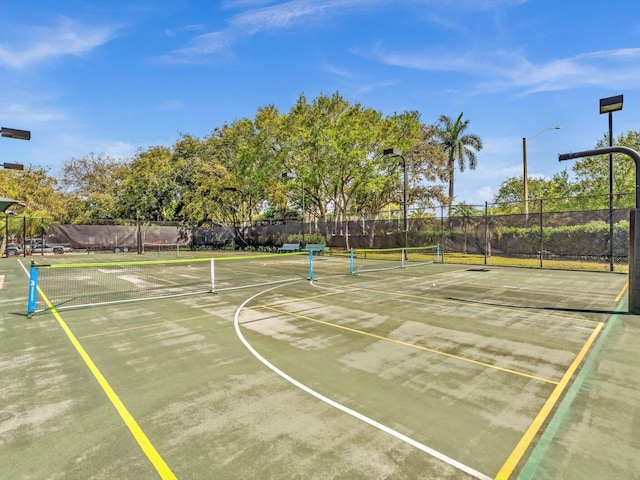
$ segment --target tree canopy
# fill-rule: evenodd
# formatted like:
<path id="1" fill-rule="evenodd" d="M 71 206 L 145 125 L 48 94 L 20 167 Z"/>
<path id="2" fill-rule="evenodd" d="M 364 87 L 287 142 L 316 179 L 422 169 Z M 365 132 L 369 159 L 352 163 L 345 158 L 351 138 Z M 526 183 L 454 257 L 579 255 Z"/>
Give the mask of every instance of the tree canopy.
<path id="1" fill-rule="evenodd" d="M 176 221 L 193 226 L 208 224 L 237 224 L 251 220 L 266 211 L 285 211 L 292 205 L 301 210 L 303 194 L 305 198 L 305 215 L 322 220 L 344 219 L 353 216 L 371 216 L 402 199 L 402 170 L 396 159 L 383 155 L 383 149 L 390 147 L 402 149 L 405 153 L 409 178 L 408 199 L 414 205 L 436 204 L 444 199 L 442 181 L 446 176 L 446 157 L 437 139 L 437 128 L 423 124 L 419 112 L 411 111 L 384 117 L 379 111 L 348 101 L 337 92 L 332 95 L 320 95 L 310 101 L 302 93 L 288 113 L 280 113 L 273 105 L 259 108 L 254 118 L 242 118 L 215 128 L 210 135 L 200 139 L 184 133 L 173 146 L 155 146 L 139 150 L 131 160 L 126 161 L 93 154 L 64 162 L 60 186 L 52 177 L 44 181 L 54 198 L 37 208 L 32 200 L 27 208 L 28 213 L 52 216 L 61 221 L 75 223 L 105 219 L 141 219 L 151 221 Z M 5 189 L 19 198 L 36 199 L 36 186 L 29 190 Z M 30 170 L 21 175 L 34 181 L 37 174 L 46 175 L 44 171 Z M 283 179 L 283 173 L 288 173 L 298 181 Z"/>
<path id="2" fill-rule="evenodd" d="M 190 227 L 211 224 L 238 225 L 265 216 L 290 216 L 296 209 L 300 218 L 334 221 L 363 217 L 374 219 L 387 209 L 401 207 L 403 200 L 403 168 L 406 168 L 408 206 L 416 211 L 447 202 L 451 207 L 455 169 L 475 168 L 482 141 L 478 136 L 465 132 L 470 122 L 461 114 L 454 120 L 442 114 L 436 124 L 423 123 L 420 112 L 406 111 L 385 117 L 379 111 L 348 101 L 337 92 L 310 100 L 302 93 L 287 114 L 270 105 L 259 108 L 254 118 L 242 118 L 215 128 L 203 139 L 184 133 L 172 146 L 154 146 L 138 150 L 132 159 L 115 159 L 103 154 L 90 154 L 64 162 L 60 181 L 43 168 L 28 167 L 23 171 L 0 170 L 0 194 L 26 203 L 17 213 L 35 217 L 47 217 L 59 222 L 76 223 L 111 220 L 173 221 Z M 608 159 L 607 155 L 579 160 L 571 165 L 572 176 L 567 169 L 548 178 L 530 178 L 530 199 L 587 195 L 599 200 L 582 199 L 575 208 L 590 208 L 603 202 L 601 197 L 608 192 Z M 614 189 L 618 197 L 635 190 L 635 165 L 623 155 L 614 155 Z M 503 182 L 493 201 L 515 212 L 523 200 L 522 177 L 510 177 Z M 620 135 L 615 143 L 640 150 L 640 132 L 631 131 Z M 402 151 L 404 161 L 382 153 L 388 147 Z M 596 147 L 607 146 L 605 136 L 597 142 Z"/>

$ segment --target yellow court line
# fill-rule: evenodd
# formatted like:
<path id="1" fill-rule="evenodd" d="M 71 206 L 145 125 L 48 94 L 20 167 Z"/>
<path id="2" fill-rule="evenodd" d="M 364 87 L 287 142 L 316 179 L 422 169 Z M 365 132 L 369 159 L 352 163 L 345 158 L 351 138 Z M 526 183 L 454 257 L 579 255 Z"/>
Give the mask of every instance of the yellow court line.
<path id="1" fill-rule="evenodd" d="M 40 294 L 63 330 L 84 361 L 87 366 L 121 417 L 142 450 L 155 468 L 161 479 L 166 480 L 174 480 L 177 478 L 170 468 L 157 451 L 137 422 L 127 409 L 116 393 L 60 315 L 39 287 L 38 290 Z"/>
<path id="2" fill-rule="evenodd" d="M 164 278 L 149 274 L 143 273 L 139 276 L 149 278 L 153 280 L 156 280 L 170 284 L 176 285 L 180 285 L 180 283 Z"/>
<path id="3" fill-rule="evenodd" d="M 93 334 L 78 337 L 78 339 L 84 339 L 100 337 L 115 334 L 123 333 L 131 331 L 165 325 L 172 323 L 176 323 L 212 316 L 209 314 L 205 314 L 198 316 L 175 320 L 154 323 L 114 330 Z"/>
<path id="4" fill-rule="evenodd" d="M 512 452 L 495 477 L 496 480 L 504 480 L 508 479 L 526 451 L 565 389 L 573 375 L 584 358 L 604 325 L 601 321 L 594 330 L 587 341 L 549 397 Z"/>
<path id="5" fill-rule="evenodd" d="M 620 301 L 622 297 L 625 293 L 629 285 L 629 282 L 628 279 L 617 296 L 615 300 L 616 303 Z"/>
<path id="6" fill-rule="evenodd" d="M 390 338 L 329 322 L 317 319 L 296 313 L 267 306 L 262 306 L 262 308 L 321 324 L 332 327 L 386 341 L 447 357 L 481 366 L 524 377 L 551 384 L 557 384 L 558 382 L 540 377 L 486 363 L 452 354 L 402 341 Z"/>

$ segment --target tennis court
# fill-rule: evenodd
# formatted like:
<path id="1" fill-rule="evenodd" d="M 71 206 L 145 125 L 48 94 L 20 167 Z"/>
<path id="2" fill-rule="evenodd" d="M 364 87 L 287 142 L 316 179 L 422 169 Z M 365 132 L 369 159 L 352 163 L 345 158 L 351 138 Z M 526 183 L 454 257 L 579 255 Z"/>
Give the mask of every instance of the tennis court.
<path id="1" fill-rule="evenodd" d="M 140 287 L 166 284 L 167 289 L 199 285 L 183 297 L 136 300 L 130 297 L 86 307 L 61 300 L 60 307 L 27 318 L 28 259 L 2 261 L 4 279 L 0 323 L 0 453 L 6 478 L 368 478 L 632 478 L 639 470 L 640 381 L 637 377 L 638 317 L 625 314 L 626 276 L 615 274 L 447 264 L 417 261 L 402 268 L 385 269 L 390 259 L 325 256 L 309 257 L 287 254 L 222 261 L 181 262 L 178 269 L 139 271 L 118 272 L 119 282 Z M 77 285 L 106 284 L 87 265 L 73 280 Z M 131 255 L 90 256 L 93 264 L 131 259 Z M 43 296 L 58 294 L 61 279 L 41 284 Z M 65 256 L 46 261 L 87 264 L 87 257 Z"/>

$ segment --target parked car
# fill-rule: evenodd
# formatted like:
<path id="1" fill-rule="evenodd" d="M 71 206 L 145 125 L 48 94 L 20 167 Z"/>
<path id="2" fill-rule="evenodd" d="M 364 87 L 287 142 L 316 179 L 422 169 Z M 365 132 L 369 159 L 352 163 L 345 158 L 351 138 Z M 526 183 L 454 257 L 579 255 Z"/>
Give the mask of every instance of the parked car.
<path id="1" fill-rule="evenodd" d="M 23 255 L 24 251 L 23 246 L 22 244 L 8 244 L 6 247 L 6 255 L 9 256 L 14 256 Z"/>
<path id="2" fill-rule="evenodd" d="M 31 253 L 36 254 L 48 253 L 61 254 L 72 251 L 72 249 L 69 245 L 61 244 L 51 244 L 46 242 L 39 239 L 33 239 L 31 243 Z"/>

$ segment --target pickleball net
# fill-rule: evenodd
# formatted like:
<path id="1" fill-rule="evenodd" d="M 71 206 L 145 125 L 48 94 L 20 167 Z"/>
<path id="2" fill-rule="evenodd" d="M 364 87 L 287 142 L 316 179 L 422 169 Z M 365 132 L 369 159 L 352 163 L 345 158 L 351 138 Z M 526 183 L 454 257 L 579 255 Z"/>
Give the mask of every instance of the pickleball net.
<path id="1" fill-rule="evenodd" d="M 31 264 L 28 315 L 44 312 L 54 309 L 74 308 L 151 299 L 167 298 L 268 285 L 284 282 L 310 278 L 310 256 L 305 253 L 289 254 L 262 254 L 238 256 L 223 256 L 215 258 L 199 258 L 124 262 L 80 263 L 41 265 Z"/>
<path id="2" fill-rule="evenodd" d="M 66 309 L 152 299 L 157 299 L 264 286 L 303 279 L 312 280 L 318 275 L 355 275 L 367 272 L 398 269 L 440 262 L 440 251 L 438 245 L 422 247 L 379 249 L 356 249 L 327 256 L 318 256 L 304 252 L 191 258 L 166 259 L 120 262 L 88 263 L 71 263 L 44 265 L 32 263 L 27 312 L 29 316 L 55 309 Z"/>
<path id="3" fill-rule="evenodd" d="M 440 262 L 440 250 L 439 245 L 431 245 L 429 246 L 401 248 L 377 249 L 352 249 L 350 253 L 350 273 L 353 274 L 363 273 L 369 271 L 376 271 L 391 270 L 426 265 Z"/>

